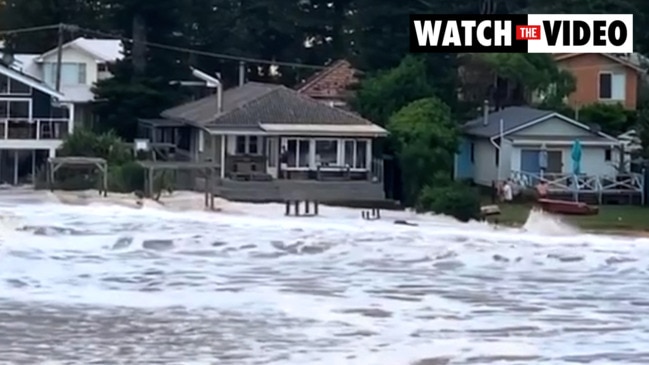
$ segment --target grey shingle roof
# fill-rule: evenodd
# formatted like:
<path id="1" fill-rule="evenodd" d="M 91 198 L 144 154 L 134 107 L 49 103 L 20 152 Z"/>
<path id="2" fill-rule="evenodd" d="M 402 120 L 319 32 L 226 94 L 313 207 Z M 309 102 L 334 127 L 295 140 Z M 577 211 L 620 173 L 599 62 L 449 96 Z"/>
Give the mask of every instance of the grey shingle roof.
<path id="1" fill-rule="evenodd" d="M 371 122 L 354 114 L 322 103 L 283 86 L 279 85 L 250 82 L 239 87 L 225 90 L 223 94 L 223 112 L 217 116 L 217 96 L 213 95 L 163 111 L 160 115 L 165 118 L 177 120 L 196 125 L 213 128 L 218 127 L 256 127 L 261 123 L 302 124 L 371 125 Z"/>
<path id="2" fill-rule="evenodd" d="M 536 109 L 528 107 L 509 107 L 488 115 L 487 122 L 485 126 L 483 117 L 479 117 L 464 124 L 463 129 L 467 134 L 484 137 L 492 137 L 497 136 L 500 132 L 500 120 L 502 119 L 505 132 L 523 125 L 532 121 L 556 113 L 552 111 Z"/>

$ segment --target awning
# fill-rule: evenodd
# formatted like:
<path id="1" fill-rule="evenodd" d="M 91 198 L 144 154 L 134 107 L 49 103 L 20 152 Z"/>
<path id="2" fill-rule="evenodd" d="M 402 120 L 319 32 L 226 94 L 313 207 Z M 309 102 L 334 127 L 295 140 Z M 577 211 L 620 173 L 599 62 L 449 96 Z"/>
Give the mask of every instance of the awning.
<path id="1" fill-rule="evenodd" d="M 287 124 L 261 123 L 260 128 L 270 134 L 280 135 L 311 136 L 351 136 L 378 137 L 387 136 L 388 132 L 384 129 L 374 124 L 352 125 L 336 124 Z"/>

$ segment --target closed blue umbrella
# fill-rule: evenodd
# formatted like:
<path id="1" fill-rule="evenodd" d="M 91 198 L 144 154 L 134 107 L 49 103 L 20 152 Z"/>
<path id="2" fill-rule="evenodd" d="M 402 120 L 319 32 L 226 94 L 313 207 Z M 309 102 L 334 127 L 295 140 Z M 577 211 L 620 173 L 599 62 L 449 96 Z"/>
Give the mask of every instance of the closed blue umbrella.
<path id="1" fill-rule="evenodd" d="M 573 143 L 571 157 L 572 157 L 573 169 L 573 174 L 577 175 L 581 173 L 581 168 L 582 148 L 581 143 L 579 139 L 575 139 Z"/>

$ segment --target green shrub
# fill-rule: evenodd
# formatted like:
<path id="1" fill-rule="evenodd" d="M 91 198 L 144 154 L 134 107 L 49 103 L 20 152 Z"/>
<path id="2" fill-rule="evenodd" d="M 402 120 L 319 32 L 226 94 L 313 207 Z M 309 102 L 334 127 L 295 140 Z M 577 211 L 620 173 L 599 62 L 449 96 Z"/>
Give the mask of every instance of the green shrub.
<path id="1" fill-rule="evenodd" d="M 426 186 L 419 196 L 417 207 L 418 212 L 432 212 L 451 216 L 463 222 L 467 222 L 473 219 L 480 219 L 481 215 L 479 195 L 475 189 L 460 183 L 451 183 L 453 184 L 442 186 Z"/>
<path id="2" fill-rule="evenodd" d="M 129 193 L 138 190 L 142 190 L 144 186 L 144 175 L 145 173 L 144 168 L 134 161 L 129 161 L 120 166 L 115 166 L 109 167 L 109 177 L 108 175 L 109 190 L 114 192 Z"/>
<path id="3" fill-rule="evenodd" d="M 133 160 L 133 156 L 129 146 L 113 132 L 98 134 L 86 129 L 78 129 L 64 141 L 59 154 L 61 156 L 77 156 L 102 158 L 106 160 L 109 165 L 120 165 Z"/>

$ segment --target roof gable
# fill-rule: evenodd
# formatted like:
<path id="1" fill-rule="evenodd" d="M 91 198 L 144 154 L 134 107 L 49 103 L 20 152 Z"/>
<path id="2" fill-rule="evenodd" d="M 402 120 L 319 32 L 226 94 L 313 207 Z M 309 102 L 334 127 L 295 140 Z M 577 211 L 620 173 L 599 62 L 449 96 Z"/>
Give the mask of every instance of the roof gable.
<path id="1" fill-rule="evenodd" d="M 223 126 L 234 127 L 257 127 L 260 123 L 303 124 L 320 125 L 324 124 L 335 125 L 372 125 L 373 123 L 355 114 L 322 103 L 298 92 L 280 85 L 257 83 L 248 83 L 241 86 L 227 90 L 223 94 L 223 112 L 218 114 L 216 94 L 166 110 L 161 115 L 162 117 L 177 120 L 207 128 Z"/>
<path id="2" fill-rule="evenodd" d="M 60 100 L 64 99 L 64 95 L 61 93 L 56 91 L 40 80 L 34 77 L 28 75 L 24 73 L 13 69 L 4 65 L 0 64 L 0 73 L 10 78 L 18 81 Z"/>
<path id="3" fill-rule="evenodd" d="M 494 113 L 490 113 L 485 124 L 483 117 L 477 118 L 466 123 L 463 127 L 466 134 L 482 137 L 493 138 L 500 136 L 500 122 L 502 119 L 503 129 L 503 135 L 508 135 L 522 130 L 546 121 L 552 118 L 556 118 L 580 128 L 600 137 L 613 141 L 617 141 L 617 139 L 602 132 L 592 130 L 589 126 L 556 112 L 526 107 L 509 107 Z"/>
<path id="4" fill-rule="evenodd" d="M 297 91 L 310 97 L 315 98 L 327 98 L 344 99 L 350 96 L 349 87 L 359 82 L 357 77 L 358 71 L 352 67 L 351 63 L 346 60 L 338 60 L 323 70 L 313 75 L 301 84 L 296 87 Z"/>
<path id="5" fill-rule="evenodd" d="M 99 61 L 106 62 L 112 62 L 122 58 L 123 46 L 122 42 L 120 40 L 106 39 L 88 39 L 83 37 L 79 37 L 74 40 L 63 45 L 63 50 L 73 48 L 85 53 Z M 36 62 L 43 62 L 44 59 L 56 53 L 58 48 L 54 48 L 40 55 L 36 60 Z"/>
<path id="6" fill-rule="evenodd" d="M 500 134 L 500 120 L 503 120 L 503 127 L 505 131 L 513 129 L 525 124 L 552 114 L 555 112 L 526 107 L 509 107 L 489 114 L 486 123 L 483 117 L 476 118 L 464 124 L 464 129 L 466 133 L 473 135 L 485 137 L 492 137 Z"/>
<path id="7" fill-rule="evenodd" d="M 622 65 L 636 72 L 641 73 L 645 73 L 645 70 L 644 70 L 633 63 L 623 59 L 614 55 L 603 53 L 596 53 L 595 55 L 599 56 L 608 60 Z M 593 54 L 575 53 L 562 53 L 555 55 L 554 60 L 558 62 L 569 59 Z"/>

